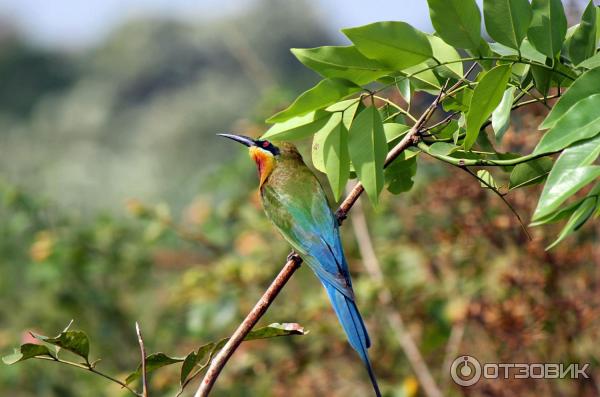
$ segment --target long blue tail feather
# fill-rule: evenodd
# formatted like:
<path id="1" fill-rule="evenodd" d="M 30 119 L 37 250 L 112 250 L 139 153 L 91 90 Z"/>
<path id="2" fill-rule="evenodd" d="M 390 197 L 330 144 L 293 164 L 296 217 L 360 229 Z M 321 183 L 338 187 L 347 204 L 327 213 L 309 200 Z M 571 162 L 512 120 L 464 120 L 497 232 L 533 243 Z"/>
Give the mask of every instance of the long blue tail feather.
<path id="1" fill-rule="evenodd" d="M 367 351 L 370 345 L 370 340 L 366 328 L 355 303 L 341 293 L 333 286 L 328 283 L 324 280 L 321 280 L 328 294 L 335 312 L 348 338 L 350 344 L 358 353 L 367 369 L 372 384 L 377 397 L 381 397 L 381 393 L 370 362 Z"/>

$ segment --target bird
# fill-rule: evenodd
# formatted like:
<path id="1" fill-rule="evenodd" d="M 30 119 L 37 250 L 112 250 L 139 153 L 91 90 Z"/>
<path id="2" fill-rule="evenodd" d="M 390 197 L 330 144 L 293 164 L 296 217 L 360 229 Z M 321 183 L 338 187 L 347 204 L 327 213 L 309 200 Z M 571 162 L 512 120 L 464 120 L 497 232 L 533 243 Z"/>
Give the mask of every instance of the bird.
<path id="1" fill-rule="evenodd" d="M 342 246 L 337 218 L 330 208 L 326 195 L 320 183 L 312 171 L 307 167 L 295 146 L 287 142 L 277 142 L 277 146 L 268 140 L 254 139 L 241 135 L 225 133 L 218 135 L 238 142 L 248 147 L 250 156 L 256 164 L 259 178 L 259 188 L 262 204 L 266 215 L 293 249 L 312 270 L 325 288 L 334 310 L 352 348 L 357 351 L 366 368 L 376 396 L 381 396 L 378 384 L 367 351 L 371 344 L 367 330 L 357 307 L 350 274 Z"/>

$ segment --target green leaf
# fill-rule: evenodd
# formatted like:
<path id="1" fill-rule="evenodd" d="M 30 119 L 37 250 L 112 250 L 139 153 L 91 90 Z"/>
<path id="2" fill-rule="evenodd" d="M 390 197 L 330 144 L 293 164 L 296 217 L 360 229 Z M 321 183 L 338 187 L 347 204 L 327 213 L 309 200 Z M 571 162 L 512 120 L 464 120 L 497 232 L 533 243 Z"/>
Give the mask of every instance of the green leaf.
<path id="1" fill-rule="evenodd" d="M 180 374 L 180 384 L 184 385 L 190 375 L 195 368 L 200 371 L 207 367 L 215 352 L 217 344 L 213 343 L 209 343 L 198 348 L 198 350 L 190 353 L 186 356 L 183 362 Z M 207 359 L 205 357 L 208 355 Z"/>
<path id="2" fill-rule="evenodd" d="M 71 352 L 85 359 L 86 363 L 89 363 L 89 340 L 85 332 L 77 330 L 68 330 L 61 332 L 57 337 L 48 337 L 35 334 L 31 334 L 37 339 L 49 344 L 54 345 Z"/>
<path id="3" fill-rule="evenodd" d="M 575 30 L 569 42 L 569 55 L 573 64 L 577 65 L 595 54 L 597 41 L 596 36 L 597 23 L 596 18 L 596 8 L 594 5 L 592 0 L 590 0 L 582 16 L 581 22 Z"/>
<path id="4" fill-rule="evenodd" d="M 535 154 L 552 153 L 563 149 L 575 142 L 593 137 L 600 132 L 600 114 L 598 111 L 600 108 L 600 93 L 589 96 L 579 101 L 566 112 L 549 131 L 545 133 L 533 152 Z"/>
<path id="5" fill-rule="evenodd" d="M 459 149 L 459 147 L 453 144 L 445 142 L 435 142 L 429 147 L 429 151 L 431 154 L 445 156 L 450 154 Z"/>
<path id="6" fill-rule="evenodd" d="M 326 170 L 326 174 L 332 189 L 336 202 L 343 195 L 345 187 L 349 177 L 350 169 L 350 160 L 348 150 L 348 132 L 344 124 L 341 121 L 328 135 L 324 142 L 324 165 Z"/>
<path id="7" fill-rule="evenodd" d="M 11 365 L 16 363 L 22 361 L 36 357 L 43 356 L 53 357 L 49 349 L 45 346 L 36 344 L 26 343 L 17 348 L 14 349 L 14 353 L 6 356 L 2 357 L 2 361 L 7 365 Z"/>
<path id="8" fill-rule="evenodd" d="M 326 108 L 326 111 L 331 112 L 343 112 L 343 122 L 347 129 L 349 128 L 359 108 L 364 107 L 360 98 L 355 98 L 336 103 Z"/>
<path id="9" fill-rule="evenodd" d="M 262 327 L 252 331 L 248 334 L 244 340 L 253 340 L 271 338 L 284 336 L 297 335 L 305 335 L 309 332 L 304 330 L 304 328 L 297 323 L 273 323 L 265 327 Z"/>
<path id="10" fill-rule="evenodd" d="M 510 118 L 511 110 L 514 98 L 514 94 L 516 87 L 512 86 L 505 90 L 502 98 L 500 103 L 492 113 L 492 127 L 494 131 L 496 140 L 497 142 L 501 142 L 504 134 L 508 128 L 510 123 Z"/>
<path id="11" fill-rule="evenodd" d="M 146 375 L 162 367 L 182 362 L 185 360 L 181 357 L 171 357 L 161 352 L 156 352 L 158 353 L 153 353 L 147 356 L 145 360 L 146 368 Z M 124 383 L 128 384 L 141 377 L 142 366 L 140 364 L 135 372 L 130 374 L 126 379 Z"/>
<path id="12" fill-rule="evenodd" d="M 486 30 L 491 37 L 499 43 L 515 49 L 519 49 L 523 40 L 526 36 L 527 32 L 532 16 L 531 6 L 527 0 L 484 0 L 483 8 Z"/>
<path id="13" fill-rule="evenodd" d="M 567 29 L 567 22 L 561 0 L 532 0 L 532 6 L 533 14 L 531 24 L 528 29 L 527 36 L 534 47 L 549 58 L 554 59 L 561 50 Z"/>
<path id="14" fill-rule="evenodd" d="M 480 46 L 481 34 L 481 16 L 475 0 L 427 0 L 428 4 L 432 23 L 435 30 L 445 42 L 455 47 L 470 49 L 475 49 Z"/>
<path id="15" fill-rule="evenodd" d="M 527 38 L 525 38 L 522 43 L 520 47 L 521 58 L 533 61 L 539 63 L 545 63 L 547 59 L 545 55 L 541 53 L 533 47 Z M 517 61 L 520 52 L 515 49 L 511 48 L 498 43 L 492 42 L 494 43 L 489 43 L 490 48 L 496 53 L 503 56 L 507 57 L 511 56 Z M 517 65 L 513 65 L 513 68 Z"/>
<path id="16" fill-rule="evenodd" d="M 466 150 L 470 149 L 475 142 L 479 133 L 481 127 L 501 101 L 507 84 L 510 77 L 511 69 L 509 65 L 500 65 L 485 73 L 479 82 L 474 91 L 469 110 L 466 117 L 467 131 L 464 144 Z"/>
<path id="17" fill-rule="evenodd" d="M 400 137 L 405 135 L 410 128 L 409 126 L 403 124 L 397 123 L 384 123 L 383 126 L 386 139 L 386 142 L 389 143 L 394 141 Z"/>
<path id="18" fill-rule="evenodd" d="M 569 220 L 564 227 L 555 241 L 545 249 L 549 250 L 557 245 L 567 237 L 568 235 L 582 227 L 585 222 L 590 218 L 597 206 L 598 201 L 597 196 L 592 197 L 588 197 L 582 201 L 579 205 L 573 212 Z"/>
<path id="19" fill-rule="evenodd" d="M 302 139 L 314 134 L 322 128 L 328 121 L 331 116 L 331 113 L 319 110 L 319 111 L 309 113 L 308 115 L 293 118 L 282 123 L 278 123 L 274 125 L 262 135 L 261 139 L 268 139 L 277 141 Z"/>
<path id="20" fill-rule="evenodd" d="M 532 219 L 534 222 L 546 216 L 554 211 L 567 199 L 593 180 L 600 176 L 600 166 L 591 166 L 600 153 L 600 135 L 596 137 L 576 144 L 564 150 L 559 157 L 552 169 L 548 177 Z"/>
<path id="21" fill-rule="evenodd" d="M 473 90 L 469 88 L 466 88 L 461 90 L 454 95 L 443 100 L 442 104 L 445 111 L 453 111 L 468 112 L 472 98 L 473 94 Z"/>
<path id="22" fill-rule="evenodd" d="M 510 175 L 509 189 L 514 189 L 534 184 L 540 183 L 546 178 L 553 166 L 553 160 L 547 157 L 544 157 L 516 165 L 513 169 Z"/>
<path id="23" fill-rule="evenodd" d="M 431 131 L 431 133 L 436 135 L 437 137 L 442 138 L 451 138 L 459 128 L 457 120 L 451 120 L 447 125 L 442 128 L 439 127 Z"/>
<path id="24" fill-rule="evenodd" d="M 182 371 L 180 378 L 182 385 L 190 373 L 204 358 L 209 352 L 214 354 L 225 345 L 229 338 L 224 338 L 216 342 L 212 342 L 201 346 L 195 351 L 190 353 L 185 357 L 171 357 L 161 352 L 151 354 L 146 357 L 146 374 L 162 367 L 178 363 L 183 362 Z M 292 335 L 305 335 L 307 332 L 298 323 L 274 323 L 264 327 L 259 328 L 248 333 L 244 339 L 244 341 L 269 338 Z M 141 376 L 142 366 L 140 364 L 135 372 L 131 373 L 126 379 L 127 385 Z M 207 360 L 201 368 L 204 368 L 209 362 Z"/>
<path id="25" fill-rule="evenodd" d="M 406 103 L 410 105 L 412 94 L 412 90 L 410 82 L 410 79 L 406 78 L 402 78 L 396 82 L 396 85 L 402 97 L 406 102 Z"/>
<path id="26" fill-rule="evenodd" d="M 597 67 L 600 66 L 600 52 L 598 52 L 598 53 L 582 62 L 577 66 L 582 67 L 583 67 L 587 69 L 592 69 Z"/>
<path id="27" fill-rule="evenodd" d="M 268 123 L 277 123 L 286 121 L 295 117 L 305 115 L 312 111 L 324 108 L 350 95 L 360 91 L 361 87 L 347 80 L 341 79 L 326 78 L 318 83 L 317 85 L 300 95 L 288 108 L 274 115 L 267 120 Z"/>
<path id="28" fill-rule="evenodd" d="M 467 49 L 466 52 L 471 56 L 481 58 L 477 62 L 483 69 L 487 71 L 491 69 L 494 65 L 496 61 L 489 59 L 483 59 L 489 57 L 493 57 L 493 52 L 490 47 L 488 42 L 481 38 L 480 42 L 478 47 L 473 49 Z"/>
<path id="29" fill-rule="evenodd" d="M 357 50 L 355 46 L 326 46 L 317 48 L 301 49 L 291 49 L 292 53 L 305 65 L 325 77 L 346 79 L 360 85 L 371 82 L 382 76 L 388 74 L 391 70 L 375 60 L 367 58 Z"/>
<path id="30" fill-rule="evenodd" d="M 402 71 L 406 76 L 410 76 L 411 85 L 414 87 L 415 91 L 419 91 L 420 90 L 424 91 L 431 90 L 432 93 L 438 91 L 441 87 L 441 85 L 438 78 L 433 71 L 428 63 L 424 62 L 424 63 L 413 66 Z"/>
<path id="31" fill-rule="evenodd" d="M 482 181 L 480 183 L 483 188 L 491 188 L 495 190 L 499 190 L 499 186 L 489 171 L 485 170 L 479 170 L 477 171 L 477 175 Z"/>
<path id="32" fill-rule="evenodd" d="M 312 148 L 312 163 L 315 168 L 320 171 L 326 173 L 325 160 L 325 142 L 329 134 L 342 123 L 342 113 L 333 113 L 328 122 L 318 131 L 317 131 L 313 137 Z"/>
<path id="33" fill-rule="evenodd" d="M 539 127 L 539 129 L 545 129 L 552 128 L 563 115 L 574 105 L 581 100 L 590 96 L 591 95 L 600 93 L 600 67 L 588 71 L 575 80 L 569 89 L 565 92 L 554 106 L 546 118 Z"/>
<path id="34" fill-rule="evenodd" d="M 552 80 L 552 71 L 546 68 L 535 65 L 531 65 L 531 70 L 535 85 L 536 89 L 543 95 L 541 96 L 546 96 L 551 86 Z"/>
<path id="35" fill-rule="evenodd" d="M 520 49 L 522 57 L 539 63 L 545 63 L 546 59 L 546 56 L 535 48 L 527 38 L 524 39 Z"/>
<path id="36" fill-rule="evenodd" d="M 384 162 L 386 157 L 387 151 L 386 137 L 379 113 L 375 107 L 371 106 L 363 110 L 356 118 L 349 131 L 349 154 L 359 179 L 363 185 L 370 200 L 375 206 L 378 202 L 378 197 L 384 185 Z"/>
<path id="37" fill-rule="evenodd" d="M 448 78 L 454 78 L 459 79 L 463 77 L 463 67 L 460 55 L 455 48 L 445 42 L 439 37 L 432 35 L 426 35 L 432 48 L 434 59 L 441 63 L 452 62 L 446 65 L 440 66 L 435 69 L 441 75 Z M 432 60 L 428 63 L 433 66 L 437 63 Z"/>
<path id="38" fill-rule="evenodd" d="M 404 22 L 392 21 L 394 22 L 378 22 L 358 27 L 352 28 L 342 29 L 342 31 L 352 42 L 361 53 L 368 57 L 376 60 L 396 70 L 401 70 L 418 64 L 432 57 L 432 50 L 426 35 Z"/>
<path id="39" fill-rule="evenodd" d="M 414 184 L 413 178 L 416 174 L 417 166 L 416 157 L 410 157 L 412 158 L 401 160 L 403 159 L 395 159 L 385 170 L 385 180 L 387 184 L 387 190 L 393 194 L 399 194 L 410 190 Z"/>
<path id="40" fill-rule="evenodd" d="M 540 217 L 537 221 L 529 223 L 529 226 L 533 227 L 545 224 L 551 223 L 555 223 L 569 216 L 578 208 L 581 203 L 586 198 L 582 198 L 562 208 L 543 217 Z"/>

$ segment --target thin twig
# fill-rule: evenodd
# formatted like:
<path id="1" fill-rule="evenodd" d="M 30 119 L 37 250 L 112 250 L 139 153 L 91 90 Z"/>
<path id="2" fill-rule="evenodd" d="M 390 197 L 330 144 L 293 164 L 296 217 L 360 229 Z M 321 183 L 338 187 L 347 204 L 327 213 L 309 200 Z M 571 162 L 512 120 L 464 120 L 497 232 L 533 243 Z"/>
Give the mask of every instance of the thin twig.
<path id="1" fill-rule="evenodd" d="M 402 108 L 402 107 L 390 100 L 381 96 L 373 95 L 373 97 L 384 102 L 398 110 L 400 113 L 405 115 L 409 117 L 414 123 L 418 120 L 408 112 L 409 111 Z"/>
<path id="2" fill-rule="evenodd" d="M 97 370 L 91 365 L 86 365 L 65 360 L 53 357 L 41 356 L 36 356 L 35 359 L 45 360 L 60 363 L 89 371 L 115 383 L 126 389 L 135 395 L 139 397 L 143 397 L 143 395 L 130 387 L 125 383 L 111 376 Z"/>
<path id="3" fill-rule="evenodd" d="M 460 111 L 456 111 L 449 114 L 444 118 L 440 121 L 424 129 L 423 130 L 421 136 L 423 137 L 430 136 L 433 134 L 425 134 L 428 132 L 450 122 L 454 116 L 460 113 Z"/>
<path id="4" fill-rule="evenodd" d="M 142 382 L 142 397 L 148 397 L 147 375 L 146 366 L 146 353 L 142 336 L 140 327 L 137 321 L 135 324 L 136 332 L 138 339 L 141 355 L 141 368 L 142 374 L 141 372 Z"/>
<path id="5" fill-rule="evenodd" d="M 531 99 L 533 100 L 529 100 L 517 103 L 512 106 L 511 109 L 512 110 L 516 109 L 520 107 L 535 103 L 537 103 L 540 101 L 537 99 Z M 560 94 L 556 94 L 556 95 L 547 96 L 546 99 L 552 99 L 560 97 Z"/>
<path id="6" fill-rule="evenodd" d="M 442 397 L 442 393 L 436 383 L 428 367 L 411 335 L 406 329 L 400 312 L 394 307 L 391 292 L 384 283 L 384 276 L 379 262 L 377 258 L 369 232 L 366 217 L 362 206 L 359 199 L 355 206 L 354 215 L 351 222 L 358 246 L 365 267 L 370 276 L 375 280 L 379 290 L 378 299 L 382 310 L 397 338 L 426 396 L 431 397 Z"/>
<path id="7" fill-rule="evenodd" d="M 525 225 L 520 216 L 516 210 L 506 198 L 497 189 L 482 178 L 481 178 L 476 174 L 471 171 L 468 167 L 464 166 L 459 166 L 459 168 L 464 170 L 478 180 L 496 194 L 506 205 L 513 214 L 514 214 L 523 230 L 526 235 L 531 242 L 532 237 L 527 229 L 526 225 Z"/>

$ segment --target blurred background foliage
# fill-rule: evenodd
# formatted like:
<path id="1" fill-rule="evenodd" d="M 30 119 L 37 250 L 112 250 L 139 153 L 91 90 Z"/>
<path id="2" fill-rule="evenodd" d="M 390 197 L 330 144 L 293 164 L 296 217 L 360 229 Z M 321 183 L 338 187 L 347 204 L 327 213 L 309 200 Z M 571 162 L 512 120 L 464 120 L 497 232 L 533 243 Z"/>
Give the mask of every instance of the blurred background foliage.
<path id="1" fill-rule="evenodd" d="M 292 58 L 288 49 L 336 43 L 307 3 L 263 0 L 242 13 L 196 24 L 167 19 L 136 20 L 123 25 L 98 46 L 67 52 L 33 46 L 14 31 L 3 29 L 0 44 L 0 352 L 29 340 L 28 330 L 53 335 L 72 320 L 91 337 L 91 358 L 102 357 L 101 368 L 123 378 L 139 363 L 133 322 L 140 321 L 148 349 L 182 356 L 199 345 L 228 335 L 252 306 L 279 269 L 289 249 L 265 219 L 257 197 L 255 170 L 244 151 L 214 137 L 215 132 L 230 131 L 257 136 L 263 129 L 262 121 L 317 78 Z M 560 229 L 551 227 L 533 229 L 534 240 L 529 242 L 504 204 L 466 173 L 422 160 L 413 190 L 400 196 L 385 195 L 377 211 L 364 205 L 375 249 L 398 311 L 417 342 L 436 380 L 447 395 L 598 395 L 599 385 L 600 248 L 597 243 L 598 226 L 590 225 L 550 252 L 543 250 Z M 261 322 L 298 322 L 311 331 L 307 336 L 243 343 L 217 384 L 214 396 L 364 396 L 371 392 L 361 364 L 349 346 L 319 284 L 308 269 L 300 269 Z M 371 356 L 385 394 L 394 397 L 422 395 L 396 337 L 378 306 L 376 283 L 366 274 L 350 222 L 342 230 L 358 301 L 374 341 Z M 0 394 L 8 396 L 124 396 L 128 393 L 92 374 L 43 362 L 31 361 L 13 366 L 0 366 Z M 489 381 L 465 390 L 452 385 L 444 365 L 458 353 L 470 354 L 489 362 L 590 362 L 592 379 Z M 534 132 L 546 111 L 543 107 L 529 107 L 516 113 L 501 149 L 524 152 L 534 147 Z M 178 371 L 166 368 L 151 376 L 153 395 L 173 395 L 178 388 Z M 507 196 L 526 219 L 532 212 L 540 191 L 535 185 Z"/>

